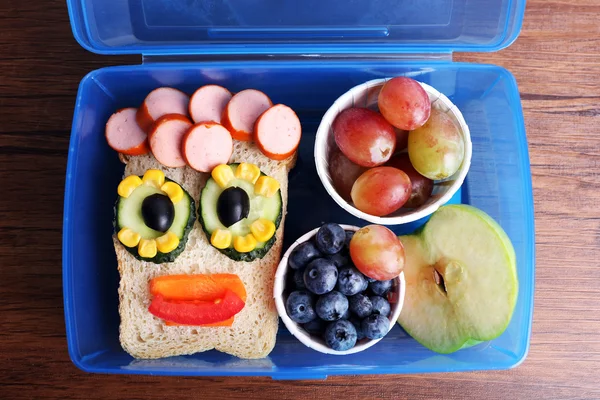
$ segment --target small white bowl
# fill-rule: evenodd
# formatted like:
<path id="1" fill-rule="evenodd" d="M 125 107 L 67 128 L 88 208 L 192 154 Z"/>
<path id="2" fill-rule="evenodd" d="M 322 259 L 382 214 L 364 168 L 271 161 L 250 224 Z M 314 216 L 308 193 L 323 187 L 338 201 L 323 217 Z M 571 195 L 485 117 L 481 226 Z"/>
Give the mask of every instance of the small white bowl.
<path id="1" fill-rule="evenodd" d="M 459 128 L 464 140 L 465 148 L 464 158 L 460 168 L 453 176 L 441 181 L 435 181 L 432 194 L 425 204 L 415 209 L 400 209 L 388 216 L 380 217 L 371 215 L 359 210 L 340 196 L 334 187 L 329 171 L 329 158 L 331 153 L 337 146 L 335 142 L 332 125 L 338 114 L 343 110 L 354 107 L 365 107 L 378 111 L 377 100 L 382 87 L 390 78 L 368 81 L 351 89 L 336 100 L 323 117 L 316 134 L 314 154 L 318 175 L 330 196 L 345 210 L 357 217 L 375 224 L 390 225 L 397 225 L 412 222 L 432 214 L 441 206 L 448 202 L 461 186 L 470 167 L 472 154 L 472 144 L 469 129 L 459 109 L 443 94 L 429 85 L 419 82 L 428 94 L 433 108 L 443 110 L 454 122 Z"/>
<path id="2" fill-rule="evenodd" d="M 316 228 L 301 237 L 293 243 L 284 255 L 279 265 L 275 276 L 274 291 L 274 297 L 277 310 L 280 316 L 290 333 L 306 346 L 322 353 L 336 355 L 344 355 L 357 353 L 369 348 L 378 342 L 383 338 L 370 340 L 365 338 L 357 342 L 353 348 L 345 351 L 337 351 L 328 347 L 322 338 L 311 334 L 306 331 L 297 323 L 291 320 L 287 314 L 285 303 L 287 299 L 286 289 L 287 275 L 289 271 L 293 271 L 288 266 L 288 260 L 291 253 L 298 245 L 311 239 L 317 232 L 319 228 Z M 405 287 L 405 282 L 404 273 L 402 272 L 399 277 L 395 278 L 392 291 L 392 299 L 387 298 L 390 302 L 391 310 L 389 318 L 391 331 L 399 316 L 404 303 Z M 359 228 L 355 226 L 343 225 L 339 225 L 345 230 L 357 231 Z"/>

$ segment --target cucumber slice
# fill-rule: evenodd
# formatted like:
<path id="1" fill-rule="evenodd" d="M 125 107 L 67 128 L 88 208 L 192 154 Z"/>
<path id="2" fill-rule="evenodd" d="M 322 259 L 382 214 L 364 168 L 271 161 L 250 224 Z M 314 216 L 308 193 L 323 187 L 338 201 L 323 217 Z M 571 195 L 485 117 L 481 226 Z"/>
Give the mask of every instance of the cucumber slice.
<path id="1" fill-rule="evenodd" d="M 262 196 L 256 196 L 254 192 L 254 186 L 251 182 L 241 179 L 234 179 L 228 183 L 226 188 L 221 188 L 211 177 L 207 182 L 201 193 L 199 209 L 199 220 L 209 241 L 213 232 L 218 229 L 226 230 L 230 230 L 233 236 L 244 236 L 250 233 L 250 225 L 259 218 L 264 218 L 274 222 L 277 229 L 281 221 L 283 204 L 280 190 L 276 195 L 269 198 Z M 250 201 L 250 211 L 248 217 L 241 220 L 228 228 L 221 223 L 217 214 L 217 202 L 220 195 L 227 187 L 238 187 L 244 190 L 248 194 Z M 253 251 L 246 253 L 239 253 L 232 247 L 220 251 L 232 259 L 238 261 L 252 261 L 258 258 L 263 258 L 275 242 L 275 234 L 268 242 L 259 242 Z M 235 174 L 237 164 L 231 164 L 230 166 Z"/>
<path id="2" fill-rule="evenodd" d="M 164 194 L 164 192 L 154 186 L 146 185 L 139 185 L 131 194 L 128 198 L 118 197 L 115 207 L 115 217 L 114 226 L 116 232 L 125 227 L 129 228 L 138 233 L 145 239 L 155 239 L 165 234 L 149 228 L 145 223 L 141 213 L 142 203 L 145 198 L 155 193 Z M 124 246 L 130 253 L 140 260 L 152 262 L 159 264 L 169 262 L 173 262 L 177 257 L 185 248 L 188 235 L 192 228 L 195 220 L 195 203 L 189 194 L 184 190 L 184 198 L 174 205 L 175 213 L 173 222 L 169 230 L 179 237 L 180 242 L 178 247 L 169 253 L 164 253 L 158 252 L 156 256 L 152 258 L 146 258 L 139 256 L 137 247 L 131 247 Z M 167 178 L 166 181 L 172 181 Z"/>

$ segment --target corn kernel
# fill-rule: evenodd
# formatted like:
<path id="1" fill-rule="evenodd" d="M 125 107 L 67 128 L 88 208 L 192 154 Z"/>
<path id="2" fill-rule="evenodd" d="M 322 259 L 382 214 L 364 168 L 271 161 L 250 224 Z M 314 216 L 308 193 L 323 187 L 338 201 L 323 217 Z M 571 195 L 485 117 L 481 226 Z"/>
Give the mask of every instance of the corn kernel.
<path id="1" fill-rule="evenodd" d="M 142 184 L 142 180 L 138 176 L 134 175 L 130 175 L 121 181 L 118 187 L 118 192 L 119 196 L 125 198 L 129 197 L 136 188 Z"/>
<path id="2" fill-rule="evenodd" d="M 138 245 L 138 253 L 141 257 L 146 258 L 151 258 L 157 255 L 157 245 L 156 240 L 152 239 L 141 239 Z"/>
<path id="3" fill-rule="evenodd" d="M 256 238 L 251 234 L 244 236 L 237 236 L 233 238 L 234 249 L 239 252 L 242 253 L 250 252 L 256 248 L 257 242 Z"/>
<path id="4" fill-rule="evenodd" d="M 257 165 L 248 163 L 240 163 L 237 167 L 235 174 L 236 178 L 243 179 L 255 184 L 261 175 L 260 169 Z"/>
<path id="5" fill-rule="evenodd" d="M 271 221 L 266 219 L 261 218 L 253 222 L 250 227 L 250 230 L 256 239 L 261 242 L 266 242 L 272 238 L 276 230 L 275 224 Z"/>
<path id="6" fill-rule="evenodd" d="M 147 185 L 153 186 L 157 188 L 161 188 L 165 181 L 165 176 L 163 172 L 159 170 L 151 169 L 146 171 L 142 179 L 143 183 Z"/>
<path id="7" fill-rule="evenodd" d="M 141 239 L 141 235 L 128 228 L 123 228 L 118 232 L 117 236 L 120 242 L 124 245 L 128 247 L 133 247 L 137 246 Z"/>
<path id="8" fill-rule="evenodd" d="M 234 179 L 234 175 L 232 170 L 227 164 L 222 164 L 217 166 L 212 170 L 211 175 L 217 184 L 222 188 L 226 187 L 230 181 Z"/>
<path id="9" fill-rule="evenodd" d="M 155 239 L 156 241 L 157 250 L 163 253 L 168 253 L 176 249 L 179 245 L 180 241 L 178 236 L 169 231 L 165 234 Z"/>
<path id="10" fill-rule="evenodd" d="M 279 189 L 280 189 L 280 185 L 278 181 L 271 177 L 267 176 L 260 176 L 257 181 L 255 185 L 255 194 L 260 195 L 267 197 L 271 197 L 276 194 Z"/>
<path id="11" fill-rule="evenodd" d="M 166 182 L 159 188 L 163 191 L 168 195 L 171 200 L 173 204 L 176 204 L 183 199 L 183 194 L 184 196 L 183 189 L 177 183 L 173 182 Z"/>
<path id="12" fill-rule="evenodd" d="M 211 244 L 215 247 L 219 249 L 224 249 L 228 248 L 231 244 L 232 240 L 232 233 L 228 230 L 224 230 L 218 229 L 212 232 L 211 239 Z"/>

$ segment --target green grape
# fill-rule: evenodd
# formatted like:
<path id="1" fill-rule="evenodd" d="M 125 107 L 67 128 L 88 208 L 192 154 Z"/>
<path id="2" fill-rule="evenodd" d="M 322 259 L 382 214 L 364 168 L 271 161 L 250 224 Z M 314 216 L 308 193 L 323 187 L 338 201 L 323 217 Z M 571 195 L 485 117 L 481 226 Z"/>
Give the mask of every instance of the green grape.
<path id="1" fill-rule="evenodd" d="M 430 179 L 437 180 L 448 178 L 458 171 L 464 158 L 464 140 L 455 123 L 443 112 L 436 109 L 432 109 L 431 115 L 427 122 L 421 127 L 409 133 L 408 144 L 408 152 L 410 160 L 414 168 L 422 175 Z"/>

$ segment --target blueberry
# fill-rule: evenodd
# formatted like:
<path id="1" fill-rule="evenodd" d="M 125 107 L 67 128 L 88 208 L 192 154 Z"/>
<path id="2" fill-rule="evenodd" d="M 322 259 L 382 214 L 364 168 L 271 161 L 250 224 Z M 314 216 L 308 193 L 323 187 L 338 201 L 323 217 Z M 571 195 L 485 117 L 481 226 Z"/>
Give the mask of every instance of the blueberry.
<path id="1" fill-rule="evenodd" d="M 388 317 L 390 313 L 391 309 L 389 302 L 387 300 L 380 296 L 372 296 L 371 295 L 370 300 L 372 304 L 372 313 L 375 314 L 381 315 L 385 317 Z"/>
<path id="2" fill-rule="evenodd" d="M 384 296 L 392 287 L 393 280 L 381 281 L 379 281 L 375 280 L 369 284 L 369 287 L 373 293 L 374 294 L 380 296 Z"/>
<path id="3" fill-rule="evenodd" d="M 322 336 L 325 331 L 325 329 L 327 325 L 327 323 L 319 318 L 315 318 L 315 319 L 307 323 L 303 324 L 303 328 L 310 334 L 318 336 Z"/>
<path id="4" fill-rule="evenodd" d="M 309 262 L 321 256 L 319 251 L 311 241 L 307 241 L 302 243 L 295 248 L 292 252 L 289 258 L 289 266 L 293 269 L 300 269 L 307 266 Z"/>
<path id="5" fill-rule="evenodd" d="M 354 326 L 356 330 L 357 334 L 357 340 L 361 340 L 361 339 L 365 338 L 364 332 L 363 332 L 361 324 L 362 320 L 353 314 L 349 319 L 349 320 Z"/>
<path id="6" fill-rule="evenodd" d="M 349 307 L 348 300 L 344 295 L 336 291 L 333 291 L 318 298 L 315 309 L 318 316 L 325 321 L 334 321 L 340 319 L 345 314 Z"/>
<path id="7" fill-rule="evenodd" d="M 354 295 L 366 289 L 366 281 L 364 275 L 354 267 L 345 267 L 339 271 L 336 289 L 343 294 L 350 296 Z"/>
<path id="8" fill-rule="evenodd" d="M 346 319 L 346 320 L 350 318 L 351 315 L 349 307 L 343 315 L 342 315 L 340 319 Z"/>
<path id="9" fill-rule="evenodd" d="M 288 297 L 286 304 L 286 310 L 288 315 L 294 322 L 301 323 L 306 323 L 312 321 L 317 317 L 313 306 L 314 302 L 314 297 L 308 291 L 293 291 Z"/>
<path id="10" fill-rule="evenodd" d="M 328 346 L 334 350 L 339 351 L 343 351 L 351 349 L 356 344 L 357 338 L 357 333 L 353 324 L 346 320 L 341 320 L 330 323 L 327 327 L 325 333 L 325 340 Z"/>
<path id="11" fill-rule="evenodd" d="M 355 232 L 353 231 L 345 231 L 345 246 L 348 250 L 349 248 L 350 242 L 352 238 L 353 237 Z"/>
<path id="12" fill-rule="evenodd" d="M 363 274 L 364 279 L 364 283 L 360 292 L 363 292 L 367 290 L 369 285 L 368 277 L 364 275 Z"/>
<path id="13" fill-rule="evenodd" d="M 332 262 L 323 258 L 317 258 L 309 263 L 305 270 L 303 277 L 306 288 L 315 294 L 321 295 L 329 292 L 333 290 L 336 284 L 338 276 L 338 270 Z"/>
<path id="14" fill-rule="evenodd" d="M 332 223 L 326 223 L 318 231 L 315 238 L 315 242 L 317 247 L 322 253 L 331 255 L 339 252 L 344 246 L 346 235 L 344 230 L 338 224 Z"/>
<path id="15" fill-rule="evenodd" d="M 341 268 L 349 264 L 350 263 L 350 259 L 348 255 L 343 252 L 342 252 L 331 255 L 326 256 L 337 268 Z"/>
<path id="16" fill-rule="evenodd" d="M 295 271 L 294 272 L 293 276 L 294 284 L 296 289 L 306 289 L 306 285 L 305 285 L 303 276 L 305 269 L 306 268 L 302 268 Z"/>
<path id="17" fill-rule="evenodd" d="M 367 281 L 369 284 L 377 281 L 376 279 L 368 277 L 369 276 L 365 276 Z"/>
<path id="18" fill-rule="evenodd" d="M 356 294 L 356 295 L 349 297 L 349 308 L 351 312 L 361 319 L 366 317 L 372 313 L 373 306 L 371 300 L 365 295 L 361 293 Z"/>
<path id="19" fill-rule="evenodd" d="M 362 330 L 367 338 L 372 339 L 377 339 L 381 338 L 386 335 L 390 328 L 389 324 L 389 320 L 385 317 L 381 315 L 376 314 L 372 314 L 366 318 L 362 321 L 361 326 Z"/>

